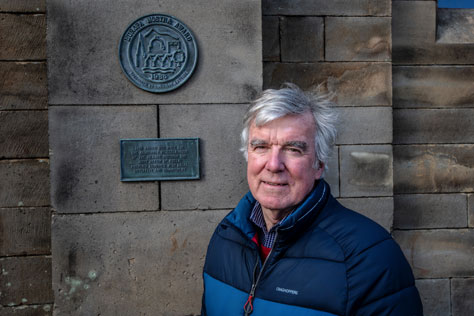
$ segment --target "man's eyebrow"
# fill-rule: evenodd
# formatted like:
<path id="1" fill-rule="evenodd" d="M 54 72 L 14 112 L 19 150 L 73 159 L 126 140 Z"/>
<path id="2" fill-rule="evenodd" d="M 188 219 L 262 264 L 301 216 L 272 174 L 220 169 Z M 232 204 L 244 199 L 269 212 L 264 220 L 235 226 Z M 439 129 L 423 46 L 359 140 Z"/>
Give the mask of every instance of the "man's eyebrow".
<path id="1" fill-rule="evenodd" d="M 253 139 L 250 141 L 250 145 L 253 146 L 265 145 L 268 143 L 264 140 L 260 139 Z"/>
<path id="2" fill-rule="evenodd" d="M 302 141 L 289 141 L 284 143 L 284 147 L 294 147 L 298 148 L 303 151 L 307 151 L 308 146 L 306 142 Z"/>

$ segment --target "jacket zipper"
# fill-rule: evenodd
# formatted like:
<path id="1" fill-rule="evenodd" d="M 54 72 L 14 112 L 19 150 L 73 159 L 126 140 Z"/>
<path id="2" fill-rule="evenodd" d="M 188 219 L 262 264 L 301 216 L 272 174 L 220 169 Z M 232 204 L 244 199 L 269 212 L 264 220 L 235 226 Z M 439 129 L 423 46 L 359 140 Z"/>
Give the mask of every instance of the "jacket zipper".
<path id="1" fill-rule="evenodd" d="M 259 254 L 257 254 L 257 259 L 256 263 L 254 267 L 253 276 L 253 281 L 249 296 L 244 306 L 244 308 L 245 316 L 249 316 L 253 311 L 253 302 L 256 288 L 259 282 L 261 275 L 262 275 L 267 262 L 271 255 L 273 251 L 275 245 L 278 238 L 278 227 L 276 230 L 276 235 L 271 249 L 263 264 L 261 269 L 256 279 L 255 278 L 255 274 L 259 261 Z"/>

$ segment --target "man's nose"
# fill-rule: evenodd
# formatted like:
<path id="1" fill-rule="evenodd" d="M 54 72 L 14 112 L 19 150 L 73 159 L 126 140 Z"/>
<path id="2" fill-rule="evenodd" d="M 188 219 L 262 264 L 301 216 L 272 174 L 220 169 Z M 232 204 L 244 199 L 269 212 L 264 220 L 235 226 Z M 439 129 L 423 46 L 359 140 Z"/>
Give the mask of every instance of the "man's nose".
<path id="1" fill-rule="evenodd" d="M 284 161 L 280 150 L 276 148 L 272 148 L 272 149 L 269 154 L 266 167 L 268 171 L 275 172 L 279 172 L 283 170 L 284 170 Z"/>

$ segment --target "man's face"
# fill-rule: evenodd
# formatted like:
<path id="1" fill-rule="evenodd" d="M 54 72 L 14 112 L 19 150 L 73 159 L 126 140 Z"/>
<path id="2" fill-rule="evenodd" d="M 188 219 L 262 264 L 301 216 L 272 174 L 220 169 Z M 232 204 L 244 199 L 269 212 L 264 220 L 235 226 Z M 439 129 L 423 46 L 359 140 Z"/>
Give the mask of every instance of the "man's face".
<path id="1" fill-rule="evenodd" d="M 313 116 L 310 112 L 300 115 L 288 115 L 259 127 L 252 123 L 249 130 L 247 177 L 250 190 L 253 195 L 260 203 L 263 210 L 286 212 L 302 201 L 307 194 L 312 190 L 315 180 L 321 177 L 324 168 L 314 169 L 314 165 L 316 160 L 314 138 L 316 129 Z"/>

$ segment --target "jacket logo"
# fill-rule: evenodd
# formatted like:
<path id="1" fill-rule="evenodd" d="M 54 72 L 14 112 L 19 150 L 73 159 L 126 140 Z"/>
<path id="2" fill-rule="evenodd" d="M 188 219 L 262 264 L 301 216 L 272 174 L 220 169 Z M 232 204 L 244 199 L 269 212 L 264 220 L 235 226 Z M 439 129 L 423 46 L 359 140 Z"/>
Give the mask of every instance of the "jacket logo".
<path id="1" fill-rule="evenodd" d="M 297 295 L 299 294 L 297 290 L 288 289 L 279 287 L 276 287 L 275 291 L 282 292 L 288 294 Z"/>

